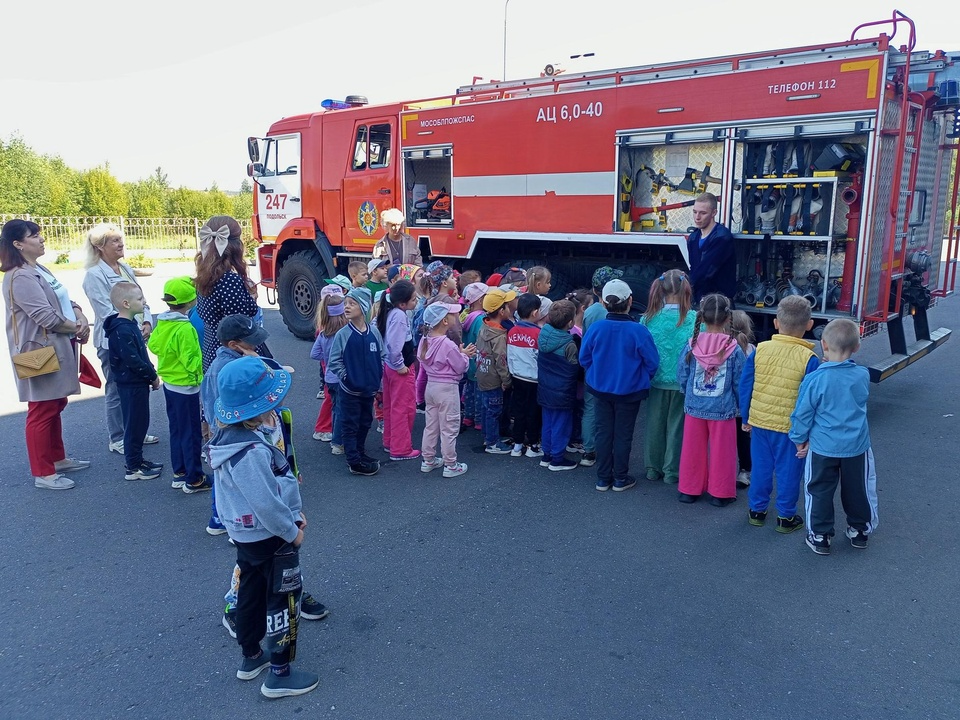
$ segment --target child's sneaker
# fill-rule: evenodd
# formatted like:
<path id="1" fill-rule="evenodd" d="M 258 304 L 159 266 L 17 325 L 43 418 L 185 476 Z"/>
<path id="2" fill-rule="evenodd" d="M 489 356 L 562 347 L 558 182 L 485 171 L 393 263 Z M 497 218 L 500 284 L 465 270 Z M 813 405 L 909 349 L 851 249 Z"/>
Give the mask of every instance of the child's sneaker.
<path id="1" fill-rule="evenodd" d="M 596 452 L 585 452 L 580 460 L 580 465 L 587 467 L 595 465 L 596 461 Z"/>
<path id="2" fill-rule="evenodd" d="M 349 465 L 349 470 L 351 474 L 367 476 L 376 475 L 380 468 L 378 463 L 374 462 L 362 462 L 360 463 Z"/>
<path id="3" fill-rule="evenodd" d="M 325 392 L 323 388 L 321 387 L 317 394 L 316 399 L 320 400 L 324 400 L 325 398 Z"/>
<path id="4" fill-rule="evenodd" d="M 636 485 L 636 479 L 632 476 L 628 476 L 624 478 L 615 480 L 612 488 L 614 492 L 621 492 L 630 489 Z"/>
<path id="5" fill-rule="evenodd" d="M 138 468 L 132 469 L 126 469 L 125 480 L 145 480 L 154 479 L 160 476 L 162 472 L 163 465 L 149 462 L 144 460 Z"/>
<path id="6" fill-rule="evenodd" d="M 225 610 L 225 611 L 222 617 L 222 624 L 226 629 L 232 638 L 236 639 L 237 635 L 236 614 L 235 608 L 230 610 Z"/>
<path id="7" fill-rule="evenodd" d="M 464 474 L 467 472 L 468 468 L 467 464 L 458 461 L 454 466 L 445 466 L 443 472 L 443 478 L 453 478 Z"/>
<path id="8" fill-rule="evenodd" d="M 550 460 L 544 457 L 539 461 L 539 466 L 545 468 L 549 468 L 550 464 Z"/>
<path id="9" fill-rule="evenodd" d="M 436 457 L 430 461 L 425 460 L 421 462 L 420 471 L 423 473 L 428 473 L 432 471 L 443 467 L 443 459 Z"/>
<path id="10" fill-rule="evenodd" d="M 270 656 L 266 653 L 262 652 L 257 658 L 251 658 L 243 657 L 240 666 L 237 671 L 237 678 L 246 681 L 255 679 L 262 671 L 270 666 Z"/>
<path id="11" fill-rule="evenodd" d="M 780 516 L 777 519 L 777 525 L 776 532 L 784 534 L 791 533 L 804 527 L 804 522 L 802 517 L 798 515 L 794 515 L 793 517 L 787 518 Z"/>
<path id="12" fill-rule="evenodd" d="M 521 457 L 524 452 L 524 445 L 521 443 L 514 443 L 512 449 L 510 453 L 511 457 Z"/>
<path id="13" fill-rule="evenodd" d="M 530 458 L 542 457 L 544 453 L 543 452 L 540 443 L 531 445 L 526 448 L 525 455 Z"/>
<path id="14" fill-rule="evenodd" d="M 268 698 L 280 698 L 301 695 L 311 692 L 319 685 L 319 677 L 315 674 L 297 670 L 290 667 L 287 675 L 278 675 L 271 669 L 261 688 L 261 693 Z"/>
<path id="15" fill-rule="evenodd" d="M 864 549 L 867 547 L 868 535 L 863 531 L 858 530 L 852 527 L 848 527 L 845 532 L 846 537 L 850 540 L 852 547 L 859 549 Z"/>
<path id="16" fill-rule="evenodd" d="M 213 536 L 217 536 L 222 535 L 227 533 L 227 529 L 220 523 L 215 521 L 211 518 L 206 529 L 207 534 Z"/>
<path id="17" fill-rule="evenodd" d="M 384 432 L 384 422 L 383 420 L 379 420 L 377 424 L 377 432 L 381 434 L 385 433 Z"/>
<path id="18" fill-rule="evenodd" d="M 806 537 L 806 543 L 817 555 L 830 555 L 830 539 L 826 536 L 812 533 L 808 533 Z"/>
<path id="19" fill-rule="evenodd" d="M 313 435 L 313 439 L 323 442 L 330 442 L 332 439 L 332 432 L 314 432 Z"/>
<path id="20" fill-rule="evenodd" d="M 342 444 L 335 444 L 331 442 L 331 454 L 336 455 L 344 455 L 344 448 Z"/>
<path id="21" fill-rule="evenodd" d="M 566 448 L 566 452 L 583 454 L 585 451 L 583 444 L 580 442 L 570 442 Z"/>
<path id="22" fill-rule="evenodd" d="M 420 458 L 421 454 L 419 450 L 413 449 L 409 454 L 399 455 L 390 454 L 390 459 L 393 461 L 397 461 L 412 460 Z"/>
<path id="23" fill-rule="evenodd" d="M 576 469 L 580 464 L 576 461 L 565 458 L 555 462 L 551 461 L 548 465 L 548 469 L 551 471 L 566 471 Z"/>
<path id="24" fill-rule="evenodd" d="M 611 480 L 598 479 L 595 488 L 597 491 L 604 492 L 608 490 L 612 487 L 613 483 Z"/>
<path id="25" fill-rule="evenodd" d="M 751 471 L 741 470 L 738 474 L 736 482 L 736 487 L 742 489 L 746 488 L 750 486 L 751 478 Z"/>
<path id="26" fill-rule="evenodd" d="M 512 445 L 501 441 L 495 444 L 485 446 L 485 453 L 496 454 L 507 454 L 512 452 Z"/>
<path id="27" fill-rule="evenodd" d="M 760 527 L 764 526 L 767 515 L 767 511 L 757 511 L 749 510 L 748 520 L 749 524 L 753 526 Z"/>
<path id="28" fill-rule="evenodd" d="M 193 483 L 185 483 L 182 489 L 185 494 L 192 494 L 212 490 L 213 484 L 210 477 L 204 476 Z"/>
<path id="29" fill-rule="evenodd" d="M 174 473 L 173 479 L 171 483 L 171 489 L 182 489 L 185 484 L 185 479 L 186 473 Z"/>
<path id="30" fill-rule="evenodd" d="M 300 616 L 305 619 L 313 621 L 325 619 L 329 614 L 329 610 L 321 603 L 308 593 L 303 593 L 300 605 Z"/>

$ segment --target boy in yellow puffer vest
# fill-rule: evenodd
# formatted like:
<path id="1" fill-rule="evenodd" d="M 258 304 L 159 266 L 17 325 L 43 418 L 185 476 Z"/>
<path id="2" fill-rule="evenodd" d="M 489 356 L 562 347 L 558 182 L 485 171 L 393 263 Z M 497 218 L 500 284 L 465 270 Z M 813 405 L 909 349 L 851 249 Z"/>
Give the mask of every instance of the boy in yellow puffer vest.
<path id="1" fill-rule="evenodd" d="M 790 418 L 796 404 L 801 380 L 819 367 L 819 359 L 813 351 L 814 343 L 801 339 L 813 324 L 810 304 L 802 296 L 787 296 L 780 301 L 774 325 L 780 333 L 761 343 L 747 360 L 741 379 L 740 392 L 743 430 L 751 433 L 751 454 L 753 465 L 749 495 L 749 524 L 762 527 L 765 521 L 776 474 L 777 533 L 790 533 L 805 526 L 802 517 L 796 513 L 804 461 L 798 458 L 796 448 L 789 438 Z"/>

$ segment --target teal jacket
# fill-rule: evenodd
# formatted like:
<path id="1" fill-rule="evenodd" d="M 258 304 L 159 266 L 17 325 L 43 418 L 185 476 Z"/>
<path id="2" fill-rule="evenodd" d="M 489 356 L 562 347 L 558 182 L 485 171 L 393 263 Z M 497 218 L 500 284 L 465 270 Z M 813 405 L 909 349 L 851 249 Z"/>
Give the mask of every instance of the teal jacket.
<path id="1" fill-rule="evenodd" d="M 156 327 L 152 333 L 147 344 L 148 348 L 157 358 L 157 373 L 165 384 L 182 387 L 199 387 L 203 379 L 202 364 L 202 352 L 197 332 L 187 316 L 178 312 L 168 312 L 158 315 Z"/>
<path id="2" fill-rule="evenodd" d="M 675 305 L 667 305 L 648 322 L 644 316 L 640 321 L 651 332 L 660 357 L 660 364 L 650 384 L 655 388 L 680 391 L 681 387 L 677 381 L 677 370 L 680 357 L 687 350 L 687 344 L 693 335 L 696 313 L 692 310 L 687 313 L 683 323 L 678 325 L 680 319 L 679 308 Z"/>

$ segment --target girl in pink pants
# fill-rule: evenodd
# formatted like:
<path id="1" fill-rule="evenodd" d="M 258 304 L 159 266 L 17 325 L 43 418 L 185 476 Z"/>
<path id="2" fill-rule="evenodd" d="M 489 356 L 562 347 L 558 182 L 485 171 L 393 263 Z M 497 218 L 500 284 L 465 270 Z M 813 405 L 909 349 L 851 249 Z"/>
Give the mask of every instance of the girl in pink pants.
<path id="1" fill-rule="evenodd" d="M 705 492 L 709 493 L 713 505 L 723 507 L 736 500 L 737 451 L 736 446 L 736 417 L 739 405 L 739 385 L 745 360 L 744 353 L 729 328 L 732 308 L 730 300 L 723 295 L 711 294 L 702 299 L 695 319 L 693 336 L 678 363 L 677 380 L 684 394 L 684 425 L 679 470 L 679 502 L 693 503 Z"/>
<path id="2" fill-rule="evenodd" d="M 383 378 L 383 410 L 384 422 L 383 445 L 392 460 L 405 460 L 419 458 L 420 452 L 412 448 L 412 431 L 416 412 L 415 393 L 415 375 L 412 369 L 415 353 L 410 325 L 406 311 L 413 308 L 416 301 L 414 287 L 409 281 L 400 280 L 383 293 L 376 321 L 384 341 L 386 355 Z"/>
<path id="3" fill-rule="evenodd" d="M 457 313 L 458 307 L 442 302 L 427 306 L 423 313 L 424 334 L 418 353 L 422 371 L 428 376 L 425 394 L 426 412 L 426 423 L 422 443 L 422 455 L 421 472 L 428 473 L 443 466 L 443 477 L 450 478 L 464 474 L 467 470 L 467 465 L 456 460 L 456 439 L 459 432 L 460 416 L 459 382 L 469 365 L 469 359 L 475 355 L 477 349 L 472 345 L 465 346 L 456 344 L 446 335 L 451 322 L 450 316 Z M 442 458 L 437 458 L 435 450 L 439 438 Z"/>

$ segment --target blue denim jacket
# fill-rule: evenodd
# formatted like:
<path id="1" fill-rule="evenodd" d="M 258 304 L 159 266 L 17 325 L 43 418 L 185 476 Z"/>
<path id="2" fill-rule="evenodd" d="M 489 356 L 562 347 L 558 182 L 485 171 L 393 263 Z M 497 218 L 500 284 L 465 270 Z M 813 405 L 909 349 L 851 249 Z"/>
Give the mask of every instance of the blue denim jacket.
<path id="1" fill-rule="evenodd" d="M 739 345 L 727 359 L 714 378 L 705 383 L 703 368 L 693 356 L 687 363 L 688 351 L 682 352 L 678 363 L 677 378 L 684 396 L 684 413 L 693 417 L 706 420 L 725 420 L 737 417 L 739 405 L 739 384 L 745 360 L 745 356 Z"/>

